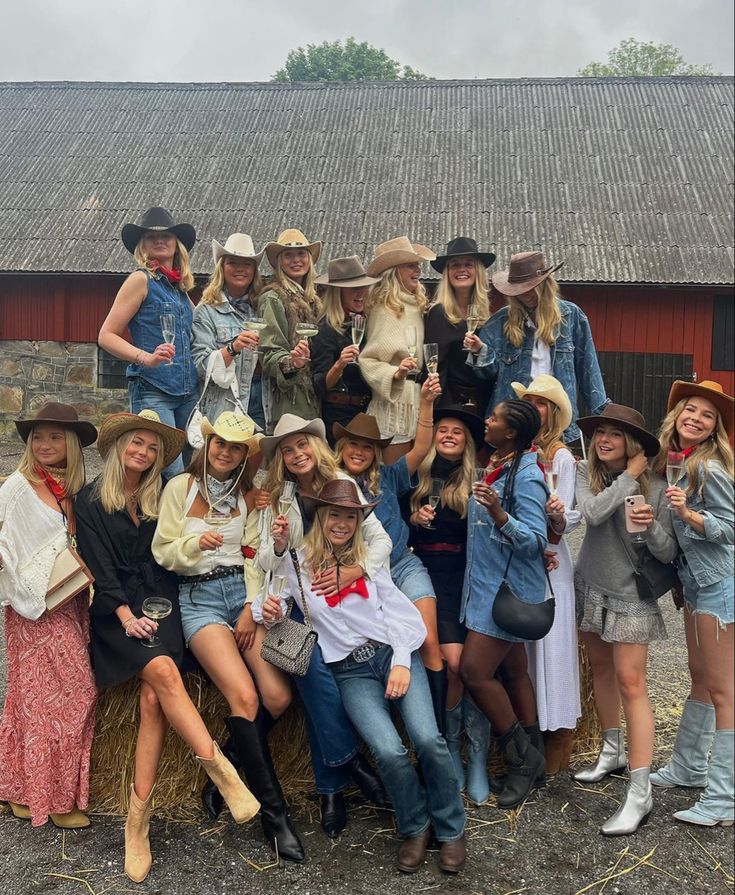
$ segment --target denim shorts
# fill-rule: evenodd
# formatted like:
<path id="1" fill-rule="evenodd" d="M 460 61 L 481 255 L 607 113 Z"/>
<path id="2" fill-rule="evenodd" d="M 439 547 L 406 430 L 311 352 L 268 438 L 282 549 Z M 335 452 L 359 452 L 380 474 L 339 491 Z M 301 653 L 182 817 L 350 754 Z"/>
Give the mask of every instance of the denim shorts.
<path id="1" fill-rule="evenodd" d="M 683 578 L 684 596 L 687 604 L 692 612 L 709 615 L 715 617 L 721 626 L 735 623 L 735 584 L 732 576 L 715 583 L 702 586 L 696 585 L 689 576 L 679 575 Z"/>
<path id="2" fill-rule="evenodd" d="M 436 599 L 432 582 L 428 572 L 422 562 L 409 548 L 404 553 L 396 563 L 391 564 L 390 573 L 395 585 L 413 602 L 423 598 L 429 598 Z"/>
<path id="3" fill-rule="evenodd" d="M 246 592 L 244 580 L 241 573 L 218 579 L 195 583 L 182 582 L 179 586 L 179 600 L 184 638 L 188 646 L 192 637 L 202 628 L 211 624 L 221 624 L 232 630 L 245 604 Z"/>

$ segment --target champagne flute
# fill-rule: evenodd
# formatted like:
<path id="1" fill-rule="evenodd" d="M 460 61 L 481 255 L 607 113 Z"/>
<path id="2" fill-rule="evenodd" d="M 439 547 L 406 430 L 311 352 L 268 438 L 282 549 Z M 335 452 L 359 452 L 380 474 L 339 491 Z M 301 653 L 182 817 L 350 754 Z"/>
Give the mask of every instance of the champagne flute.
<path id="1" fill-rule="evenodd" d="M 557 496 L 558 474 L 552 471 L 551 466 L 544 466 L 544 476 L 551 496 Z"/>
<path id="2" fill-rule="evenodd" d="M 254 332 L 259 335 L 260 331 L 264 329 L 266 325 L 266 321 L 261 317 L 252 317 L 247 320 L 244 330 Z M 252 348 L 248 348 L 249 351 L 255 352 L 259 351 L 257 346 Z"/>
<path id="3" fill-rule="evenodd" d="M 287 480 L 282 483 L 278 504 L 279 515 L 287 516 L 295 497 L 296 487 L 296 483 L 289 480 Z"/>
<path id="4" fill-rule="evenodd" d="M 176 328 L 175 323 L 175 314 L 162 314 L 160 317 L 160 322 L 164 343 L 174 345 L 175 343 Z M 166 365 L 174 365 L 175 361 L 171 357 L 166 363 Z"/>
<path id="5" fill-rule="evenodd" d="M 287 581 L 287 577 L 283 575 L 273 575 L 271 579 L 271 584 L 269 591 L 273 596 L 280 597 L 285 587 Z"/>
<path id="6" fill-rule="evenodd" d="M 488 473 L 487 468 L 481 467 L 474 468 L 474 473 L 473 492 L 476 485 L 485 483 L 485 480 Z M 489 524 L 481 519 L 481 515 L 485 510 L 484 506 L 478 503 L 477 518 L 473 524 L 477 526 L 486 526 Z"/>
<path id="7" fill-rule="evenodd" d="M 359 347 L 363 338 L 366 326 L 366 317 L 358 314 L 353 314 L 351 320 L 351 336 L 353 345 Z M 357 364 L 358 360 L 354 360 L 349 363 Z"/>
<path id="8" fill-rule="evenodd" d="M 415 360 L 416 359 L 418 346 L 417 330 L 415 325 L 410 325 L 405 327 L 404 334 L 405 339 L 409 356 Z M 407 378 L 414 379 L 414 371 L 412 370 L 407 374 Z"/>
<path id="9" fill-rule="evenodd" d="M 668 451 L 667 456 L 666 474 L 668 487 L 675 487 L 682 476 L 684 464 L 686 458 L 684 452 L 674 451 Z M 674 509 L 669 501 L 669 509 Z"/>
<path id="10" fill-rule="evenodd" d="M 431 483 L 431 489 L 428 498 L 429 506 L 435 511 L 440 502 L 441 496 L 444 486 L 444 480 L 436 478 L 432 478 Z M 425 526 L 425 528 L 433 530 L 437 527 L 432 524 Z"/>
<path id="11" fill-rule="evenodd" d="M 172 611 L 172 604 L 170 600 L 160 597 L 149 597 L 144 600 L 142 604 L 142 611 L 145 616 L 150 619 L 157 622 L 169 616 Z M 160 640 L 154 632 L 146 639 L 141 639 L 141 644 L 146 647 L 153 648 L 162 645 Z"/>
<path id="12" fill-rule="evenodd" d="M 231 519 L 231 514 L 228 508 L 227 512 L 218 510 L 211 506 L 203 518 L 206 525 L 213 529 L 215 533 L 221 528 L 227 525 Z M 214 550 L 214 554 L 219 554 L 221 545 Z"/>
<path id="13" fill-rule="evenodd" d="M 256 472 L 253 478 L 252 483 L 253 487 L 260 490 L 264 488 L 268 478 L 268 470 L 261 467 Z"/>
<path id="14" fill-rule="evenodd" d="M 438 374 L 438 343 L 424 343 L 424 352 L 427 369 L 430 374 Z"/>

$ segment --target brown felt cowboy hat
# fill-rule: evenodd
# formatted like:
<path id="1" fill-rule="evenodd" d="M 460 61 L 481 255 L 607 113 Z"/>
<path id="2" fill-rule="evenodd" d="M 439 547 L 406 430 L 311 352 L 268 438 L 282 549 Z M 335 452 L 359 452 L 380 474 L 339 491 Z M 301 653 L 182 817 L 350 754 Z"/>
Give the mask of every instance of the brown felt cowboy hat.
<path id="1" fill-rule="evenodd" d="M 249 234 L 239 233 L 232 233 L 227 239 L 224 245 L 220 244 L 216 239 L 212 239 L 212 245 L 213 259 L 216 264 L 221 257 L 229 257 L 238 258 L 251 261 L 257 266 L 261 261 L 265 251 L 265 248 L 256 254 L 252 239 Z"/>
<path id="2" fill-rule="evenodd" d="M 193 247 L 196 240 L 196 233 L 194 227 L 187 223 L 176 223 L 173 216 L 165 207 L 154 207 L 148 209 L 144 214 L 139 224 L 128 223 L 123 226 L 121 233 L 121 238 L 127 250 L 133 254 L 141 238 L 146 231 L 168 231 L 175 235 L 189 252 Z"/>
<path id="3" fill-rule="evenodd" d="M 316 497 L 312 495 L 299 491 L 299 497 L 306 513 L 311 514 L 323 506 L 332 506 L 363 511 L 364 519 L 372 512 L 379 501 L 377 499 L 367 502 L 361 502 L 356 484 L 350 479 L 343 479 L 339 478 L 327 482 Z"/>
<path id="4" fill-rule="evenodd" d="M 163 463 L 164 468 L 170 465 L 182 451 L 186 441 L 186 432 L 162 423 L 157 412 L 145 409 L 138 414 L 124 412 L 110 415 L 104 419 L 100 427 L 97 448 L 102 458 L 105 458 L 119 437 L 128 432 L 141 430 L 153 432 L 161 438 L 164 456 Z"/>
<path id="5" fill-rule="evenodd" d="M 465 425 L 469 431 L 477 447 L 484 445 L 485 421 L 477 414 L 468 409 L 467 406 L 452 404 L 442 404 L 434 407 L 433 418 L 434 426 L 442 419 L 447 418 L 456 419 Z"/>
<path id="6" fill-rule="evenodd" d="M 315 282 L 320 285 L 324 285 L 342 288 L 355 288 L 372 285 L 379 282 L 378 278 L 368 276 L 357 255 L 330 260 L 327 267 L 327 273 L 316 278 Z"/>
<path id="7" fill-rule="evenodd" d="M 492 284 L 498 292 L 507 296 L 517 296 L 530 291 L 563 266 L 564 262 L 554 265 L 548 265 L 542 253 L 538 251 L 529 251 L 512 255 L 509 268 L 495 273 L 492 277 Z"/>
<path id="8" fill-rule="evenodd" d="M 393 440 L 393 436 L 381 439 L 379 427 L 374 416 L 363 413 L 358 413 L 345 427 L 338 422 L 334 422 L 332 431 L 335 442 L 343 437 L 351 437 L 360 439 L 371 442 L 382 447 L 387 445 Z"/>
<path id="9" fill-rule="evenodd" d="M 428 247 L 418 243 L 412 243 L 405 235 L 385 242 L 376 246 L 374 252 L 374 257 L 367 269 L 368 276 L 378 276 L 388 269 L 404 264 L 434 260 L 436 256 Z"/>
<path id="10" fill-rule="evenodd" d="M 668 400 L 667 411 L 671 411 L 681 399 L 696 396 L 705 398 L 715 406 L 719 413 L 728 437 L 732 437 L 735 426 L 735 400 L 724 392 L 722 385 L 714 381 L 704 380 L 699 383 L 693 383 L 676 379 L 671 388 Z"/>
<path id="11" fill-rule="evenodd" d="M 647 430 L 644 417 L 640 412 L 628 406 L 609 403 L 600 414 L 581 418 L 577 420 L 578 427 L 590 439 L 599 425 L 613 425 L 627 432 L 640 442 L 646 456 L 651 457 L 657 455 L 660 449 L 660 444 L 657 437 Z"/>
<path id="12" fill-rule="evenodd" d="M 437 256 L 431 263 L 431 267 L 441 273 L 444 271 L 445 266 L 448 261 L 455 257 L 469 257 L 476 258 L 486 268 L 490 267 L 496 259 L 496 254 L 489 252 L 483 252 L 479 251 L 477 243 L 474 239 L 467 237 L 456 237 L 448 242 L 444 255 Z"/>
<path id="13" fill-rule="evenodd" d="M 63 429 L 68 429 L 76 433 L 83 447 L 93 444 L 97 437 L 97 430 L 93 424 L 87 421 L 79 419 L 76 409 L 70 405 L 54 402 L 47 402 L 38 411 L 34 418 L 15 421 L 16 429 L 25 443 L 33 428 L 38 425 L 57 425 Z"/>
<path id="14" fill-rule="evenodd" d="M 307 251 L 311 254 L 313 263 L 316 263 L 320 255 L 322 243 L 318 241 L 310 243 L 302 231 L 294 228 L 290 228 L 281 232 L 276 240 L 266 244 L 265 250 L 268 260 L 273 268 L 276 269 L 277 259 L 282 252 L 291 249 L 303 249 Z"/>

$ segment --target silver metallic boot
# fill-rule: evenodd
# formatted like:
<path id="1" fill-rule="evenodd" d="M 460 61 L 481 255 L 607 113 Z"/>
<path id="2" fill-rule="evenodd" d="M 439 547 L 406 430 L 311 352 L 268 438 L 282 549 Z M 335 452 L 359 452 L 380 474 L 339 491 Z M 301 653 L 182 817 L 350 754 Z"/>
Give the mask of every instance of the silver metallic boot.
<path id="1" fill-rule="evenodd" d="M 595 783 L 600 781 L 609 774 L 624 771 L 627 765 L 627 761 L 625 749 L 623 732 L 619 727 L 603 731 L 601 749 L 595 764 L 571 775 L 575 781 L 583 783 Z"/>
<path id="2" fill-rule="evenodd" d="M 601 826 L 600 831 L 603 835 L 610 836 L 626 835 L 634 833 L 647 819 L 652 809 L 652 800 L 650 778 L 650 767 L 645 767 L 630 771 L 628 783 L 624 799 L 616 813 Z"/>

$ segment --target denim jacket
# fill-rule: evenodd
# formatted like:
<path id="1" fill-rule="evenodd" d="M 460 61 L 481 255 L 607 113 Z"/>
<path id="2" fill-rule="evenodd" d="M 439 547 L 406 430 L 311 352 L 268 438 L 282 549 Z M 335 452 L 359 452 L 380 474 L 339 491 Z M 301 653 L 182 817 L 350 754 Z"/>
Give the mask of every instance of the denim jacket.
<path id="1" fill-rule="evenodd" d="M 576 421 L 579 416 L 577 398 L 578 392 L 590 414 L 598 414 L 608 402 L 588 319 L 579 307 L 570 302 L 559 300 L 562 317 L 559 334 L 554 344 L 550 346 L 552 375 L 560 381 L 571 401 L 573 412 L 572 423 L 564 433 L 564 442 L 572 442 L 580 436 Z M 493 314 L 478 333 L 484 344 L 478 356 L 469 354 L 467 362 L 488 378 L 495 380 L 487 411 L 488 416 L 497 403 L 516 397 L 510 384 L 515 381 L 530 385 L 532 356 L 536 331 L 531 327 L 526 328 L 523 343 L 517 349 L 506 339 L 503 331 L 509 310 L 505 306 Z"/>
<path id="2" fill-rule="evenodd" d="M 241 313 L 226 300 L 217 305 L 199 303 L 194 312 L 192 328 L 192 355 L 200 381 L 204 382 L 208 360 L 213 352 L 220 353 L 221 349 L 247 327 L 247 319 L 257 316 L 257 312 L 248 306 L 245 313 Z M 210 421 L 214 421 L 221 413 L 234 408 L 234 399 L 229 384 L 234 378 L 239 386 L 240 402 L 244 409 L 248 411 L 251 384 L 258 360 L 258 351 L 243 349 L 230 366 L 226 367 L 223 360 L 216 359 L 211 381 L 201 399 L 201 411 Z"/>
<path id="3" fill-rule="evenodd" d="M 686 563 L 681 563 L 680 575 L 686 589 L 689 578 L 695 586 L 706 586 L 726 579 L 733 575 L 735 556 L 735 516 L 733 504 L 734 493 L 733 482 L 719 462 L 709 461 L 702 495 L 695 493 L 687 497 L 687 507 L 703 516 L 705 533 L 701 534 L 685 523 L 676 513 L 672 513 L 675 534 Z M 685 490 L 688 486 L 688 479 L 684 476 L 677 483 L 678 487 Z"/>

